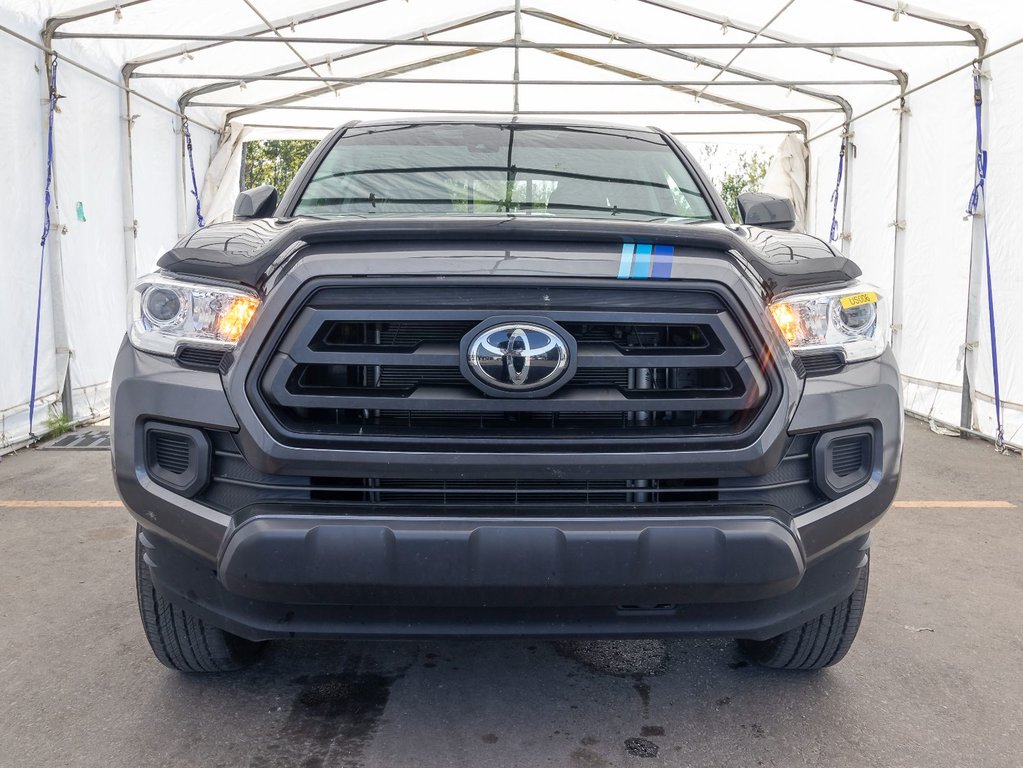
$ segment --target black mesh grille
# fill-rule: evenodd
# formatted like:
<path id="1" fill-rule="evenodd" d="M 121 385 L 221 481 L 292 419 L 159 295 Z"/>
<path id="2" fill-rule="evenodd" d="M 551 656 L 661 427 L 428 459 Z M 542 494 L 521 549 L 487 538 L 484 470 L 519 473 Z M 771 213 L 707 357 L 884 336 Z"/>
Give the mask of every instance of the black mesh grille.
<path id="1" fill-rule="evenodd" d="M 861 436 L 836 439 L 832 444 L 832 471 L 840 477 L 845 477 L 861 470 L 867 458 L 867 452 L 869 444 L 868 438 Z"/>
<path id="2" fill-rule="evenodd" d="M 170 473 L 181 475 L 189 469 L 191 442 L 186 436 L 173 433 L 153 430 L 148 433 L 149 464 L 157 466 Z"/>
<path id="3" fill-rule="evenodd" d="M 593 449 L 605 448 L 608 440 L 640 444 L 651 437 L 724 439 L 744 433 L 764 410 L 772 391 L 753 339 L 715 290 L 588 288 L 553 286 L 447 286 L 407 288 L 372 286 L 322 289 L 313 294 L 269 353 L 252 392 L 269 428 L 288 444 L 389 442 L 388 449 L 400 441 L 461 440 L 466 451 L 496 436 L 515 436 L 523 450 L 541 449 L 566 440 L 591 440 Z M 557 392 L 541 398 L 493 397 L 484 394 L 460 373 L 460 342 L 470 330 L 495 317 L 539 317 L 563 328 L 578 344 L 577 371 Z"/>
<path id="4" fill-rule="evenodd" d="M 793 439 L 782 461 L 772 471 L 757 477 L 600 480 L 442 480 L 421 476 L 397 479 L 272 475 L 256 471 L 240 455 L 232 437 L 226 433 L 211 433 L 214 448 L 213 480 L 203 493 L 203 502 L 231 512 L 250 504 L 278 501 L 320 502 L 337 513 L 363 514 L 382 513 L 484 515 L 520 514 L 559 515 L 622 514 L 632 510 L 637 514 L 685 514 L 686 509 L 719 505 L 734 510 L 740 504 L 772 504 L 796 515 L 819 504 L 823 498 L 812 481 L 810 448 L 816 435 L 801 435 Z"/>

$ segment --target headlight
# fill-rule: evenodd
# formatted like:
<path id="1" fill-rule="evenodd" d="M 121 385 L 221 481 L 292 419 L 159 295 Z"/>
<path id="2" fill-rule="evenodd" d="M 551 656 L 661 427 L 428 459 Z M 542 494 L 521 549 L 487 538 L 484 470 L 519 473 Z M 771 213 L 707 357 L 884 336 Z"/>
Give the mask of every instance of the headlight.
<path id="1" fill-rule="evenodd" d="M 137 280 L 133 293 L 133 321 L 129 333 L 132 344 L 139 349 L 157 354 L 174 355 L 179 346 L 192 344 L 209 348 L 229 349 L 235 346 L 261 302 L 254 293 L 243 289 L 204 283 L 185 281 L 159 274 L 149 274 Z"/>
<path id="2" fill-rule="evenodd" d="M 834 291 L 788 296 L 770 306 L 771 312 L 777 326 L 791 349 L 798 353 L 840 348 L 849 362 L 871 359 L 882 354 L 889 341 L 889 323 L 885 300 L 874 286 L 859 284 L 848 288 Z"/>

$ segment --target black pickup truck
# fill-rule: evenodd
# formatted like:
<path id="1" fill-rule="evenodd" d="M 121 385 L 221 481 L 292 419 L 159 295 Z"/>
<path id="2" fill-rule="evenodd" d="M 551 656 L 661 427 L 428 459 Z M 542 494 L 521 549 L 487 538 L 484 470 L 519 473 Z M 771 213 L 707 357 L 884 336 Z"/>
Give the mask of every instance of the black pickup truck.
<path id="1" fill-rule="evenodd" d="M 796 233 L 789 201 L 751 193 L 740 198 L 744 223 L 736 225 L 703 171 L 671 136 L 659 130 L 602 125 L 472 121 L 353 123 L 333 131 L 311 155 L 282 199 L 268 186 L 241 193 L 233 221 L 202 228 L 181 240 L 133 290 L 134 318 L 113 372 L 113 462 L 118 491 L 138 524 L 136 574 L 143 629 L 159 661 L 182 672 L 225 671 L 247 664 L 271 638 L 478 636 L 729 636 L 762 665 L 792 669 L 817 669 L 842 659 L 856 635 L 866 600 L 871 530 L 895 496 L 900 470 L 903 416 L 884 296 L 857 280 L 861 270 L 815 237 Z"/>

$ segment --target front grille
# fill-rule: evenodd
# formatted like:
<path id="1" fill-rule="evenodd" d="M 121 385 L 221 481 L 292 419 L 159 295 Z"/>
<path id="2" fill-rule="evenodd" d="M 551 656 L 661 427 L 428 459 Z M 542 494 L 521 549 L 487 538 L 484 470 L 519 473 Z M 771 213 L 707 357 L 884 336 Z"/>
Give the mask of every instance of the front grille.
<path id="1" fill-rule="evenodd" d="M 462 450 L 488 450 L 495 438 L 515 438 L 517 450 L 540 450 L 570 439 L 578 450 L 606 448 L 608 440 L 645 447 L 650 439 L 703 440 L 729 440 L 745 434 L 766 409 L 772 393 L 764 363 L 755 351 L 760 347 L 722 295 L 711 286 L 676 288 L 571 287 L 555 285 L 494 285 L 484 285 L 370 285 L 320 288 L 293 314 L 290 326 L 272 341 L 248 391 L 269 430 L 284 443 L 388 448 L 404 443 L 422 451 L 425 442 L 460 443 Z M 468 332 L 487 320 L 501 317 L 549 321 L 562 327 L 576 342 L 578 367 L 572 378 L 553 394 L 539 398 L 493 397 L 484 394 L 460 373 L 460 343 Z"/>
<path id="2" fill-rule="evenodd" d="M 321 503 L 325 512 L 338 514 L 507 515 L 565 516 L 638 514 L 675 515 L 694 509 L 722 507 L 733 512 L 737 505 L 769 504 L 796 515 L 821 503 L 823 497 L 813 481 L 811 451 L 816 435 L 799 435 L 792 439 L 779 466 L 764 475 L 744 478 L 712 478 L 597 480 L 443 480 L 422 476 L 397 479 L 281 475 L 260 473 L 245 461 L 229 433 L 210 432 L 214 450 L 211 481 L 200 498 L 204 503 L 231 513 L 253 504 L 280 502 Z"/>

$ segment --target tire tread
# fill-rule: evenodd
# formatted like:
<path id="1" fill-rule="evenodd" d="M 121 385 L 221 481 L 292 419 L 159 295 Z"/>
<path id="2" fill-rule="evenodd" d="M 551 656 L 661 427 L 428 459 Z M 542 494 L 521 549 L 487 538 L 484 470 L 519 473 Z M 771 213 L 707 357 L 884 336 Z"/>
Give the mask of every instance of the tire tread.
<path id="1" fill-rule="evenodd" d="M 141 621 L 145 635 L 155 656 L 163 665 L 178 671 L 190 673 L 207 673 L 236 671 L 249 665 L 258 658 L 264 644 L 243 639 L 211 625 L 171 603 L 157 593 L 144 557 L 145 550 L 138 538 L 137 530 L 135 560 L 136 592 Z"/>
<path id="2" fill-rule="evenodd" d="M 831 666 L 841 661 L 848 652 L 856 636 L 863 616 L 869 579 L 869 551 L 868 562 L 861 570 L 854 592 L 839 604 L 799 626 L 770 639 L 762 641 L 740 640 L 740 648 L 762 666 L 779 669 L 796 670 L 816 670 Z"/>

